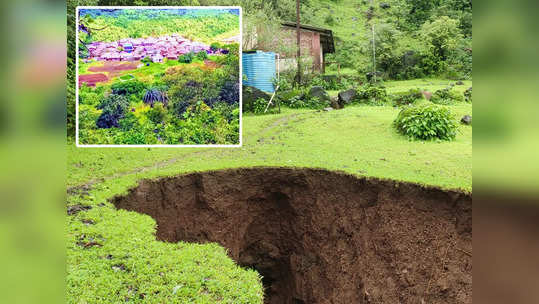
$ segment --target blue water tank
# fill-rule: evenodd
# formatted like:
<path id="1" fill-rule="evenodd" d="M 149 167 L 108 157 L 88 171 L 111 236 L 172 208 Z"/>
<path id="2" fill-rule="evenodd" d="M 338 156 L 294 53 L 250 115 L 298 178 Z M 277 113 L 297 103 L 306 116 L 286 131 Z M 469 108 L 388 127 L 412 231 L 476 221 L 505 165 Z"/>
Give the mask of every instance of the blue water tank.
<path id="1" fill-rule="evenodd" d="M 266 92 L 273 93 L 274 91 L 274 87 L 272 82 L 276 75 L 275 53 L 269 52 L 256 51 L 252 53 L 242 53 L 242 66 L 243 74 L 247 79 L 244 78 L 243 85 L 252 86 Z"/>

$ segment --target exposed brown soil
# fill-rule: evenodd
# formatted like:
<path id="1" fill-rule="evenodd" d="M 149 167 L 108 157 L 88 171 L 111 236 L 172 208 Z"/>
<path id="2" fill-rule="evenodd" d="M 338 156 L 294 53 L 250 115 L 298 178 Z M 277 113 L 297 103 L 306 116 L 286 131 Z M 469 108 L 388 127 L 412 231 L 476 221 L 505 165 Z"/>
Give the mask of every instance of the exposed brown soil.
<path id="1" fill-rule="evenodd" d="M 215 69 L 221 67 L 221 65 L 211 60 L 205 59 L 204 62 L 205 66 L 211 69 Z"/>
<path id="2" fill-rule="evenodd" d="M 136 69 L 138 65 L 137 63 L 125 62 L 117 62 L 109 61 L 111 62 L 106 62 L 101 66 L 93 66 L 88 68 L 88 71 L 95 72 L 116 72 Z"/>
<path id="3" fill-rule="evenodd" d="M 96 85 L 96 83 L 101 82 L 107 82 L 109 79 L 106 74 L 98 73 L 96 74 L 89 74 L 79 75 L 79 87 L 80 85 L 81 87 L 82 83 L 86 83 L 87 85 L 92 87 Z"/>
<path id="4" fill-rule="evenodd" d="M 229 249 L 230 256 L 240 265 L 257 269 L 262 276 L 265 287 L 266 303 L 292 304 L 337 303 L 472 303 L 472 195 L 457 192 L 428 188 L 413 184 L 373 179 L 364 179 L 340 173 L 314 169 L 253 168 L 194 173 L 156 180 L 144 180 L 125 196 L 113 198 L 113 203 L 119 208 L 145 213 L 153 217 L 158 224 L 157 238 L 164 241 L 217 242 Z"/>

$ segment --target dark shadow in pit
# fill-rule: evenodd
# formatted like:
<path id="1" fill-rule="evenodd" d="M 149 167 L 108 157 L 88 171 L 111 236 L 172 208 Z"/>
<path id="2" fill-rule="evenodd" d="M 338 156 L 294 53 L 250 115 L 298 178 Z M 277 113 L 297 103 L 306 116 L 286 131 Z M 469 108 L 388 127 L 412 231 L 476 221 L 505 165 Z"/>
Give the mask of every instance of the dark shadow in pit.
<path id="1" fill-rule="evenodd" d="M 269 168 L 252 168 L 194 173 L 156 180 L 143 180 L 125 196 L 115 197 L 113 202 L 117 208 L 135 211 L 153 216 L 158 225 L 157 238 L 164 241 L 216 242 L 229 249 L 230 256 L 240 265 L 254 268 L 262 275 L 265 288 L 265 303 L 273 304 L 358 303 L 472 303 L 472 199 L 470 194 L 424 187 L 414 184 L 356 177 L 341 173 L 315 169 Z"/>

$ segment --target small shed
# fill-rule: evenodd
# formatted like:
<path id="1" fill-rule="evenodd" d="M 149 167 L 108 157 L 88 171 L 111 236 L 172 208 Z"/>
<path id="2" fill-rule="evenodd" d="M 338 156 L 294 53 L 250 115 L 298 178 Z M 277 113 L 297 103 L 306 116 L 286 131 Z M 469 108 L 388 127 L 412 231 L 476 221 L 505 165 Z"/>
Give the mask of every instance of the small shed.
<path id="1" fill-rule="evenodd" d="M 300 24 L 300 34 L 301 38 L 300 43 L 302 57 L 307 56 L 312 59 L 311 71 L 315 72 L 324 72 L 324 58 L 326 54 L 335 52 L 334 38 L 331 30 L 323 28 L 302 24 Z M 279 52 L 279 66 L 281 71 L 294 68 L 297 66 L 296 59 L 297 54 L 295 46 L 297 45 L 296 26 L 296 22 L 281 22 L 280 33 L 276 34 L 274 40 L 263 44 L 257 40 L 258 33 L 255 37 L 250 37 L 248 45 L 244 45 L 244 49 L 255 49 L 270 52 L 277 52 L 280 46 L 284 44 L 288 50 Z"/>
<path id="2" fill-rule="evenodd" d="M 313 64 L 313 71 L 324 72 L 324 58 L 325 54 L 334 53 L 335 50 L 333 34 L 331 30 L 308 25 L 300 24 L 300 33 L 301 39 L 300 43 L 302 56 L 307 54 L 312 58 Z M 297 44 L 296 31 L 296 22 L 282 22 L 282 30 L 286 32 L 286 37 L 291 36 L 293 37 L 291 43 Z M 281 54 L 285 59 L 290 57 L 290 54 Z"/>

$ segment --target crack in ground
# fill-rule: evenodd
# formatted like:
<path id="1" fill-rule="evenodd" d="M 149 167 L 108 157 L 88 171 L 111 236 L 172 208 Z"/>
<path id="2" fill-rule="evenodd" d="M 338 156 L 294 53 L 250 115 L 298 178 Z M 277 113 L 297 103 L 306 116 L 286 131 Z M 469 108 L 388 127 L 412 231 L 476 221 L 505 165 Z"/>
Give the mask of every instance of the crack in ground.
<path id="1" fill-rule="evenodd" d="M 157 239 L 169 242 L 216 242 L 227 248 L 231 258 L 242 266 L 256 269 L 261 275 L 265 290 L 265 304 L 378 303 L 472 303 L 472 258 L 456 248 L 472 252 L 471 194 L 385 180 L 359 178 L 342 173 L 316 169 L 270 168 L 251 168 L 202 172 L 151 180 L 143 180 L 125 196 L 117 196 L 111 201 L 118 208 L 151 215 L 157 222 Z"/>

